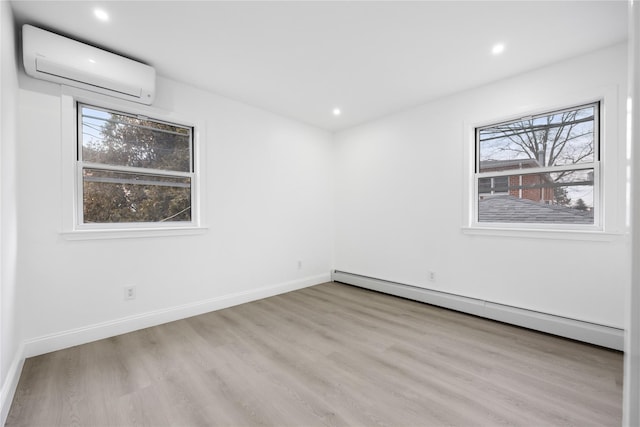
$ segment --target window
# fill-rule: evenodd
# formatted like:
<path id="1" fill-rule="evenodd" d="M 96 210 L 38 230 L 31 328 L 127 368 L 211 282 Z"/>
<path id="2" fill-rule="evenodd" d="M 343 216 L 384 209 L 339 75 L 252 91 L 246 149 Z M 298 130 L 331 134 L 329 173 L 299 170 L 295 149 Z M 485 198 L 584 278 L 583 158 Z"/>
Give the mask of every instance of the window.
<path id="1" fill-rule="evenodd" d="M 504 176 L 499 176 L 497 177 L 483 178 L 479 178 L 478 183 L 478 190 L 479 194 L 508 194 L 507 190 L 508 188 L 508 177 Z"/>
<path id="2" fill-rule="evenodd" d="M 78 196 L 78 224 L 86 226 L 112 224 L 131 227 L 148 225 L 159 226 L 182 226 L 194 224 L 193 199 L 194 163 L 193 128 L 78 103 L 78 144 L 77 148 Z"/>
<path id="3" fill-rule="evenodd" d="M 554 224 L 597 225 L 598 210 L 599 142 L 599 103 L 593 103 L 497 124 L 476 128 L 475 194 L 476 206 L 476 222 L 481 223 Z"/>

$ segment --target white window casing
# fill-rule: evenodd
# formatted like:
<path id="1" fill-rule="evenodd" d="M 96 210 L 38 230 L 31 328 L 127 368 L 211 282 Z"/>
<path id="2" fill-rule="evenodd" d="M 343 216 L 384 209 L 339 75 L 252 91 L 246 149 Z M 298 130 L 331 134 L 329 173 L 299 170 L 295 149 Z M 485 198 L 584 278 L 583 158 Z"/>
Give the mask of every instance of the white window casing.
<path id="1" fill-rule="evenodd" d="M 95 94 L 78 89 L 62 86 L 61 103 L 62 204 L 62 228 L 61 233 L 66 240 L 74 240 L 149 237 L 201 234 L 207 230 L 202 221 L 204 215 L 202 199 L 204 180 L 203 159 L 205 147 L 201 143 L 204 137 L 204 126 L 196 122 L 185 120 L 156 107 L 150 107 Z M 172 171 L 106 164 L 86 161 L 82 158 L 79 134 L 81 127 L 78 104 L 156 121 L 192 129 L 191 156 L 191 171 Z M 169 179 L 189 178 L 191 187 L 191 221 L 85 223 L 83 219 L 83 171 L 87 169 L 147 175 L 152 175 Z"/>
<path id="2" fill-rule="evenodd" d="M 610 241 L 625 236 L 628 230 L 624 226 L 624 201 L 618 187 L 623 184 L 618 171 L 624 164 L 618 141 L 619 128 L 618 123 L 618 86 L 612 86 L 562 95 L 548 104 L 531 105 L 521 106 L 510 113 L 495 116 L 495 110 L 491 115 L 463 121 L 464 132 L 463 167 L 464 187 L 462 232 L 468 235 L 487 235 L 524 238 L 545 238 L 556 239 Z M 506 176 L 518 176 L 520 181 L 514 189 L 521 197 L 523 187 L 522 176 L 534 172 L 527 169 L 517 169 L 479 173 L 479 160 L 476 155 L 477 145 L 476 130 L 493 125 L 515 121 L 523 117 L 536 116 L 557 112 L 569 107 L 586 105 L 599 102 L 599 121 L 597 131 L 599 139 L 595 147 L 594 161 L 581 164 L 546 167 L 535 171 L 547 173 L 573 170 L 577 171 L 588 169 L 593 172 L 593 185 L 594 219 L 592 224 L 571 224 L 487 222 L 478 221 L 479 178 Z"/>

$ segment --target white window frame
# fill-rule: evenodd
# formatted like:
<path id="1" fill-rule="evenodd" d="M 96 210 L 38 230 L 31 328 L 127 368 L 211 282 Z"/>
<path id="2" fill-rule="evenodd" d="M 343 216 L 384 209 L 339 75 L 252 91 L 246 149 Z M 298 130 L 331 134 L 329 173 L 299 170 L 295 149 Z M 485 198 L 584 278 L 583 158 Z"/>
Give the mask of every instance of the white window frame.
<path id="1" fill-rule="evenodd" d="M 554 94 L 553 99 L 547 100 L 540 99 L 522 100 L 519 104 L 500 103 L 488 104 L 492 107 L 476 113 L 476 117 L 468 117 L 462 122 L 463 146 L 462 168 L 463 184 L 463 207 L 461 230 L 463 234 L 471 236 L 494 236 L 542 239 L 601 241 L 617 241 L 628 234 L 628 229 L 625 225 L 625 197 L 621 188 L 624 188 L 624 171 L 627 166 L 624 149 L 619 142 L 621 129 L 619 123 L 620 118 L 618 113 L 624 106 L 620 104 L 619 89 L 617 85 L 584 88 L 578 91 Z M 512 223 L 490 223 L 477 221 L 477 192 L 475 176 L 476 160 L 476 129 L 498 123 L 512 121 L 524 117 L 562 110 L 570 106 L 585 105 L 600 101 L 600 159 L 598 170 L 594 170 L 594 178 L 599 184 L 597 191 L 594 187 L 594 204 L 597 203 L 598 219 L 591 225 Z"/>
<path id="2" fill-rule="evenodd" d="M 527 115 L 521 118 L 489 123 L 475 128 L 475 143 L 474 156 L 475 160 L 474 177 L 474 191 L 473 222 L 474 226 L 480 226 L 514 228 L 549 229 L 556 230 L 583 230 L 596 231 L 601 230 L 600 213 L 601 208 L 600 189 L 600 110 L 602 103 L 601 99 L 588 103 L 540 112 L 535 114 Z M 479 133 L 482 128 L 489 127 L 533 117 L 541 117 L 560 113 L 596 104 L 596 111 L 594 119 L 594 162 L 588 162 L 578 164 L 546 167 L 540 167 L 499 171 L 480 172 L 480 162 L 478 154 L 480 150 L 480 142 Z M 586 170 L 591 168 L 594 174 L 593 199 L 594 223 L 590 224 L 520 223 L 479 221 L 478 203 L 479 199 L 479 192 L 478 183 L 481 178 L 492 178 L 502 176 L 526 175 L 570 171 Z"/>
<path id="3" fill-rule="evenodd" d="M 152 237 L 200 234 L 207 230 L 202 222 L 203 214 L 203 206 L 202 202 L 204 175 L 201 165 L 204 154 L 203 139 L 204 127 L 196 122 L 186 120 L 156 107 L 146 106 L 85 91 L 81 89 L 62 86 L 61 102 L 62 186 L 62 236 L 68 240 L 108 239 L 119 238 Z M 148 117 L 153 120 L 192 128 L 192 172 L 172 174 L 191 177 L 191 222 L 165 222 L 113 223 L 83 224 L 82 167 L 91 167 L 91 163 L 83 163 L 78 153 L 80 142 L 78 136 L 81 126 L 78 112 L 79 104 L 120 113 Z M 134 172 L 150 173 L 148 169 L 117 167 L 117 170 L 129 169 Z M 111 169 L 111 167 L 99 164 L 98 169 Z"/>

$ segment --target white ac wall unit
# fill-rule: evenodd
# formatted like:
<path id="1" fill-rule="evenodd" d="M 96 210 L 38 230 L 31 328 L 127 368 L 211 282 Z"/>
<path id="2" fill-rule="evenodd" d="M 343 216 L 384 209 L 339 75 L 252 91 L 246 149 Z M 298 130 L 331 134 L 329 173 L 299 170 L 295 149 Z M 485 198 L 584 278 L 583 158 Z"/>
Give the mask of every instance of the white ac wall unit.
<path id="1" fill-rule="evenodd" d="M 32 77 L 76 87 L 148 105 L 154 101 L 156 73 L 153 67 L 132 60 L 29 25 L 23 25 L 23 60 L 26 73 Z"/>

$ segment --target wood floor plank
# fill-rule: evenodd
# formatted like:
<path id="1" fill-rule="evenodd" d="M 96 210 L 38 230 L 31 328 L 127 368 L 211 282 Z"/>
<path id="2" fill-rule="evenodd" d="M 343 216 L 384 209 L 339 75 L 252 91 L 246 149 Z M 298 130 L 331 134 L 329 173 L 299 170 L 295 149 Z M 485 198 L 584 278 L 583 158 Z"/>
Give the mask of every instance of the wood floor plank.
<path id="1" fill-rule="evenodd" d="M 568 426 L 619 426 L 622 416 L 622 354 L 617 352 L 412 301 L 341 284 L 329 283 L 28 359 L 25 364 L 6 426 L 457 426 Z"/>

